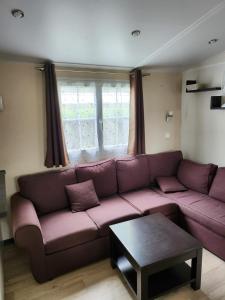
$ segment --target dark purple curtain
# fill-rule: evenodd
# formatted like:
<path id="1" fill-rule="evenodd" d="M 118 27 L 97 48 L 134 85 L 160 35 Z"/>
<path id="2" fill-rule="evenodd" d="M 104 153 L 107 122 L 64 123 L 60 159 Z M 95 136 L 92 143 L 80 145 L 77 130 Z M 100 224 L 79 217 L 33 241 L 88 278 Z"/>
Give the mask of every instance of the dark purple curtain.
<path id="1" fill-rule="evenodd" d="M 49 168 L 52 167 L 66 166 L 68 163 L 68 158 L 65 146 L 64 138 L 61 120 L 59 100 L 57 88 L 57 84 L 55 68 L 54 64 L 47 63 L 44 67 L 45 78 L 46 94 L 46 114 L 47 136 L 47 150 L 45 162 L 45 166 Z"/>
<path id="2" fill-rule="evenodd" d="M 130 123 L 129 138 L 128 153 L 132 155 L 141 154 L 145 154 L 145 133 L 144 110 L 143 98 L 142 77 L 142 73 L 140 69 L 134 69 L 130 74 L 131 99 L 130 106 Z"/>

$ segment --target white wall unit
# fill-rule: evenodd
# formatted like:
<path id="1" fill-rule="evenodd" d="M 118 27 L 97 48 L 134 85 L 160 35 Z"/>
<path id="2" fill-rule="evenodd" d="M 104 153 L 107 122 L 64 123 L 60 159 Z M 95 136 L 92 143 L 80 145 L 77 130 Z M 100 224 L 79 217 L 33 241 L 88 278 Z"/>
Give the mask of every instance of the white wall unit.
<path id="1" fill-rule="evenodd" d="M 185 84 L 187 79 L 196 80 L 202 83 L 207 83 L 212 86 L 220 86 L 225 73 L 225 52 L 216 57 L 213 57 L 195 68 L 185 71 L 183 74 L 182 103 L 182 118 L 181 141 L 182 149 L 184 153 L 185 157 L 204 163 L 212 162 L 221 166 L 225 166 L 225 157 L 224 153 L 225 141 L 225 110 L 211 110 L 210 107 L 211 96 L 217 96 L 221 95 L 222 91 L 218 91 L 199 93 L 194 94 L 186 93 L 186 88 Z"/>

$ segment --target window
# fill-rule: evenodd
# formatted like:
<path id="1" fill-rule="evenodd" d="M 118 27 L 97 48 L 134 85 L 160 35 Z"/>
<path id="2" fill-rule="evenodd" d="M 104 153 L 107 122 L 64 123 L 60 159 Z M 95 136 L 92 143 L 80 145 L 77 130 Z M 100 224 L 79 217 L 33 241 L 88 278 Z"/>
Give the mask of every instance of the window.
<path id="1" fill-rule="evenodd" d="M 127 150 L 129 130 L 129 115 L 130 93 L 129 81 L 81 81 L 59 80 L 59 90 L 62 118 L 67 149 L 71 162 L 80 161 L 88 161 L 100 159 L 104 159 L 109 157 L 126 154 Z"/>

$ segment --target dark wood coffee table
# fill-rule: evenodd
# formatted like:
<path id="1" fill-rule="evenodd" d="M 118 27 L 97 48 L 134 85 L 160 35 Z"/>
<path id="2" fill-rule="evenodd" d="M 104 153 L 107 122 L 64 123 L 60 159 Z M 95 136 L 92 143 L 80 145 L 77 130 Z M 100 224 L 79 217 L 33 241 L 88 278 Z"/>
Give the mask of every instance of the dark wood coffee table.
<path id="1" fill-rule="evenodd" d="M 188 284 L 195 290 L 200 289 L 201 279 L 202 253 L 202 246 L 198 241 L 182 229 L 161 214 L 155 214 L 153 215 L 144 217 L 117 224 L 110 226 L 111 256 L 111 263 L 113 268 L 117 267 L 125 281 L 137 299 L 141 300 L 152 299 L 159 296 L 169 290 Z M 192 259 L 191 267 L 184 261 Z"/>

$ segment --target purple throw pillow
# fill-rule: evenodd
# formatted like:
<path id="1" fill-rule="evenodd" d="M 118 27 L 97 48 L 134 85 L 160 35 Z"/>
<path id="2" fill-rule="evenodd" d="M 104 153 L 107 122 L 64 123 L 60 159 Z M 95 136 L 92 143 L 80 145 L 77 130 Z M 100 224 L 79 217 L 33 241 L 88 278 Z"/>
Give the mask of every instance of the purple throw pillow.
<path id="1" fill-rule="evenodd" d="M 225 167 L 221 168 L 218 168 L 218 170 L 211 187 L 210 191 L 209 196 L 218 200 L 225 202 Z"/>
<path id="2" fill-rule="evenodd" d="M 187 188 L 178 181 L 177 178 L 172 176 L 173 177 L 157 177 L 156 180 L 162 192 L 166 193 L 178 192 L 187 191 Z"/>
<path id="3" fill-rule="evenodd" d="M 77 212 L 84 211 L 90 208 L 100 205 L 99 199 L 98 199 L 93 182 L 93 180 L 89 180 L 84 182 L 71 185 L 66 185 L 65 187 L 71 206 L 72 213 L 73 212 Z"/>

